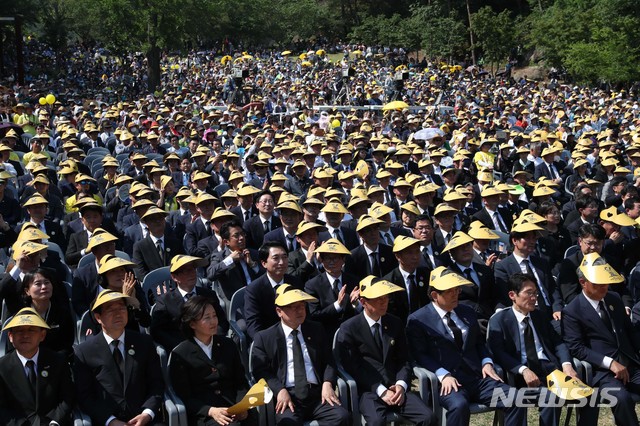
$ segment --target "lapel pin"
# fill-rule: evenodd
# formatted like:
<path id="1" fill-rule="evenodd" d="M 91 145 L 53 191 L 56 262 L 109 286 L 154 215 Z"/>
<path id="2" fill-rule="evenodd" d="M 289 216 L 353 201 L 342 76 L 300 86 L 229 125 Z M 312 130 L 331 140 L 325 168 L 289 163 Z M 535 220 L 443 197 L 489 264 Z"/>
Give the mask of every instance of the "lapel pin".
<path id="1" fill-rule="evenodd" d="M 385 258 L 383 257 L 380 258 L 381 262 L 385 262 Z"/>
<path id="2" fill-rule="evenodd" d="M 393 338 L 390 342 L 390 344 L 392 347 L 395 343 L 395 341 Z"/>
<path id="3" fill-rule="evenodd" d="M 423 281 L 419 281 L 418 285 L 421 287 L 425 286 L 424 285 L 424 282 Z"/>
<path id="4" fill-rule="evenodd" d="M 51 231 L 51 234 L 52 236 L 55 235 L 55 231 Z"/>
<path id="5" fill-rule="evenodd" d="M 213 373 L 216 373 L 217 371 L 218 370 L 214 367 L 212 367 L 211 370 Z"/>
<path id="6" fill-rule="evenodd" d="M 215 345 L 218 347 L 220 347 L 221 346 L 219 342 Z"/>
<path id="7" fill-rule="evenodd" d="M 310 341 L 311 339 L 311 337 L 309 336 L 307 336 L 307 340 Z"/>
<path id="8" fill-rule="evenodd" d="M 131 347 L 128 351 L 128 354 L 132 356 L 136 355 L 135 354 L 135 350 L 132 348 Z"/>
<path id="9" fill-rule="evenodd" d="M 614 309 L 613 305 L 609 305 L 609 308 L 612 312 Z"/>
<path id="10" fill-rule="evenodd" d="M 44 370 L 41 372 L 41 376 L 44 378 L 48 377 L 48 371 Z"/>

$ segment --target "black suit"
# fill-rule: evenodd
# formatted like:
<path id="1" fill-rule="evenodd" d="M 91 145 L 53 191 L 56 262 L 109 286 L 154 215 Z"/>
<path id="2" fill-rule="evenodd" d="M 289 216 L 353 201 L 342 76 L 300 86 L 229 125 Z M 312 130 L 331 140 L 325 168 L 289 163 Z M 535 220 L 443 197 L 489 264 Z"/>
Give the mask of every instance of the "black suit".
<path id="1" fill-rule="evenodd" d="M 349 415 L 345 408 L 337 405 L 322 404 L 320 396 L 322 384 L 329 381 L 335 387 L 336 379 L 336 369 L 331 350 L 331 341 L 326 335 L 322 325 L 311 321 L 305 321 L 299 328 L 317 381 L 316 386 L 310 386 L 308 397 L 303 399 L 298 397 L 292 387 L 287 388 L 287 343 L 282 324 L 278 322 L 270 327 L 255 334 L 252 355 L 252 375 L 257 378 L 265 378 L 275 396 L 284 388 L 288 390 L 292 397 L 296 409 L 294 413 L 288 409 L 282 414 L 276 414 L 276 421 L 285 424 L 301 424 L 303 420 L 315 419 L 321 424 L 346 426 L 349 422 Z"/>
<path id="2" fill-rule="evenodd" d="M 219 251 L 220 244 L 220 240 L 215 235 L 211 235 L 197 242 L 197 245 L 195 251 L 195 256 L 205 258 L 209 258 L 213 254 Z"/>
<path id="3" fill-rule="evenodd" d="M 150 409 L 155 413 L 154 422 L 158 422 L 161 416 L 159 410 L 161 406 L 164 387 L 159 359 L 150 336 L 127 330 L 124 339 L 124 385 L 113 357 L 112 349 L 108 344 L 102 332 L 76 346 L 73 367 L 77 393 L 83 397 L 79 400 L 81 410 L 88 414 L 94 424 L 103 425 L 112 415 L 123 421 L 127 421 L 142 413 L 143 409 Z"/>
<path id="4" fill-rule="evenodd" d="M 296 277 L 299 281 L 303 283 L 317 276 L 321 272 L 319 269 L 321 265 L 318 260 L 318 266 L 307 261 L 306 257 L 301 248 L 298 249 L 288 254 L 288 266 L 287 273 L 292 276 Z"/>
<path id="5" fill-rule="evenodd" d="M 244 316 L 247 328 L 246 331 L 249 337 L 253 339 L 255 334 L 260 331 L 265 329 L 280 321 L 275 311 L 275 290 L 268 279 L 267 272 L 251 283 L 246 289 L 244 296 Z M 297 288 L 302 289 L 303 287 L 296 278 L 285 274 L 283 283 L 289 284 Z"/>
<path id="6" fill-rule="evenodd" d="M 187 413 L 189 425 L 205 426 L 210 425 L 211 419 L 208 413 L 210 407 L 229 407 L 239 401 L 248 390 L 248 385 L 239 353 L 232 340 L 222 336 L 214 335 L 213 340 L 211 360 L 202 350 L 193 339 L 185 340 L 176 347 L 171 354 L 170 375 L 172 385 L 176 393 L 184 403 Z"/>
<path id="7" fill-rule="evenodd" d="M 75 404 L 75 391 L 71 378 L 71 372 L 65 357 L 41 346 L 38 355 L 38 360 L 36 368 L 36 395 L 34 396 L 23 365 L 15 350 L 0 359 L 0 423 L 7 426 L 15 426 L 49 424 L 50 421 L 55 421 L 61 426 L 71 425 L 71 411 Z"/>
<path id="8" fill-rule="evenodd" d="M 376 393 L 379 386 L 389 387 L 401 381 L 408 385 L 409 391 L 412 376 L 409 362 L 407 342 L 404 330 L 404 323 L 398 318 L 389 314 L 383 316 L 379 320 L 381 324 L 380 331 L 382 343 L 382 351 L 376 344 L 364 312 L 349 319 L 341 325 L 338 335 L 338 349 L 341 362 L 346 371 L 355 379 L 360 397 L 360 410 L 365 419 L 367 424 L 380 425 L 387 424 L 384 420 L 385 414 L 393 410 L 417 425 L 429 425 L 434 413 L 414 394 L 407 392 L 403 406 L 391 408 L 382 402 Z"/>
<path id="9" fill-rule="evenodd" d="M 360 280 L 369 275 L 373 275 L 370 257 L 367 253 L 364 245 L 362 245 L 351 251 L 351 256 L 347 257 L 344 270 L 353 274 Z M 379 244 L 377 249 L 378 253 L 378 262 L 380 269 L 379 278 L 389 273 L 389 272 L 399 265 L 394 255 L 391 247 L 385 244 Z"/>
<path id="10" fill-rule="evenodd" d="M 459 298 L 460 303 L 465 304 L 473 308 L 480 319 L 488 320 L 494 311 L 495 303 L 494 297 L 495 283 L 494 274 L 491 268 L 481 263 L 472 262 L 472 268 L 475 272 L 479 282 L 474 281 L 474 286 L 464 286 L 460 287 L 461 291 Z M 449 268 L 460 275 L 468 279 L 464 271 L 460 269 L 455 262 L 451 262 Z"/>
<path id="11" fill-rule="evenodd" d="M 191 213 L 187 210 L 186 214 L 182 214 L 181 209 L 176 210 L 170 211 L 167 217 L 167 221 L 171 227 L 175 235 L 184 235 L 186 230 L 186 226 L 190 223 L 191 217 Z"/>
<path id="12" fill-rule="evenodd" d="M 257 249 L 262 245 L 265 233 L 263 224 L 259 215 L 251 218 L 243 223 L 243 228 L 247 235 L 247 247 Z M 273 215 L 270 219 L 270 231 L 282 226 L 279 218 Z"/>
<path id="13" fill-rule="evenodd" d="M 69 240 L 69 243 L 65 255 L 65 263 L 70 266 L 76 266 L 82 257 L 84 255 L 80 252 L 85 249 L 88 245 L 89 238 L 86 230 L 82 230 L 72 234 Z"/>
<path id="14" fill-rule="evenodd" d="M 161 257 L 150 235 L 136 243 L 133 248 L 133 252 L 132 261 L 136 264 L 135 269 L 137 278 L 142 281 L 144 277 L 149 272 L 162 267 L 170 265 L 172 257 L 179 254 L 184 254 L 182 243 L 176 238 L 169 234 L 165 231 L 163 238 L 164 258 Z"/>
<path id="15" fill-rule="evenodd" d="M 503 231 L 500 229 L 495 227 L 492 217 L 484 206 L 482 209 L 475 213 L 472 217 L 473 220 L 479 220 L 484 225 L 492 230 Z M 506 228 L 504 232 L 509 233 L 511 229 L 512 223 L 512 217 L 508 209 L 498 207 L 496 211 L 502 219 Z"/>
<path id="16" fill-rule="evenodd" d="M 210 226 L 208 230 L 202 220 L 201 216 L 194 221 L 186 226 L 184 241 L 184 250 L 185 254 L 193 256 L 197 256 L 197 250 L 198 242 L 205 239 L 213 234 L 213 231 Z"/>
<path id="17" fill-rule="evenodd" d="M 431 302 L 428 290 L 431 270 L 418 267 L 414 272 L 415 288 L 414 292 L 408 291 L 406 282 L 398 266 L 382 278 L 405 289 L 405 292 L 396 292 L 389 295 L 388 313 L 395 315 L 405 323 L 410 313 L 426 305 Z M 408 302 L 410 297 L 411 303 Z"/>
<path id="18" fill-rule="evenodd" d="M 155 305 L 151 316 L 150 333 L 156 343 L 160 344 L 169 352 L 185 339 L 181 329 L 180 323 L 181 309 L 185 302 L 184 299 L 178 289 L 172 289 L 166 293 L 157 296 Z M 218 318 L 218 328 L 224 333 L 228 332 L 229 323 L 216 295 L 213 291 L 207 288 L 195 286 L 194 290 L 197 295 L 206 297 L 210 300 L 214 307 Z"/>
<path id="19" fill-rule="evenodd" d="M 608 319 L 614 330 L 609 329 L 605 322 L 587 299 L 582 292 L 563 309 L 562 322 L 562 334 L 572 356 L 590 363 L 594 369 L 592 382 L 587 385 L 608 389 L 610 395 L 617 397 L 617 404 L 612 408 L 616 424 L 626 425 L 639 424 L 635 411 L 635 403 L 629 393 L 640 394 L 640 333 L 633 327 L 620 298 L 616 293 L 608 292 L 603 299 L 605 312 L 601 314 Z M 609 357 L 627 367 L 629 375 L 629 381 L 626 386 L 607 368 L 603 367 L 604 357 Z M 592 414 L 583 417 L 590 420 L 593 425 L 597 424 L 598 408 L 591 408 Z"/>
<path id="20" fill-rule="evenodd" d="M 95 261 L 75 270 L 73 275 L 72 292 L 72 305 L 77 316 L 79 317 L 90 308 L 90 305 L 96 296 L 98 285 L 96 280 L 98 275 Z"/>
<path id="21" fill-rule="evenodd" d="M 295 237 L 296 237 L 295 232 L 292 236 L 291 243 L 294 249 L 290 250 L 288 240 L 285 229 L 282 227 L 275 229 L 264 235 L 263 242 L 271 241 L 275 241 L 280 243 L 286 248 L 288 253 L 290 253 L 297 249 L 299 245 Z"/>
<path id="22" fill-rule="evenodd" d="M 242 225 L 245 221 L 245 218 L 242 212 L 241 206 L 237 206 L 231 209 L 230 208 L 230 212 L 236 215 Z M 249 211 L 249 218 L 251 218 L 257 215 L 258 215 L 258 210 L 254 207 L 256 206 L 252 206 Z"/>
<path id="23" fill-rule="evenodd" d="M 351 251 L 358 247 L 360 243 L 358 236 L 355 229 L 350 229 L 345 226 L 340 226 L 339 230 L 342 235 L 341 238 L 346 248 Z M 335 237 L 327 231 L 320 232 L 318 237 L 319 243 L 321 243 Z"/>
<path id="24" fill-rule="evenodd" d="M 222 261 L 231 254 L 230 248 L 226 247 L 222 252 L 212 253 L 210 259 L 210 264 L 207 270 L 207 276 L 210 281 L 218 281 L 224 293 L 226 299 L 230 301 L 234 293 L 239 289 L 247 285 L 246 277 L 240 262 L 234 262 L 227 267 Z M 252 281 L 264 272 L 259 266 L 256 272 L 245 263 L 246 269 Z M 249 248 L 252 260 L 259 264 L 257 251 Z"/>
<path id="25" fill-rule="evenodd" d="M 321 273 L 314 278 L 306 282 L 304 290 L 309 294 L 318 299 L 318 302 L 309 302 L 309 314 L 311 319 L 322 323 L 327 331 L 327 335 L 333 335 L 342 322 L 356 314 L 356 310 L 351 303 L 349 299 L 352 290 L 358 286 L 359 280 L 355 276 L 348 273 L 343 273 L 340 278 L 340 282 L 341 286 L 346 286 L 345 293 L 345 301 L 340 307 L 340 311 L 337 311 L 334 304 L 337 300 L 333 290 L 333 282 L 330 282 L 327 273 Z"/>

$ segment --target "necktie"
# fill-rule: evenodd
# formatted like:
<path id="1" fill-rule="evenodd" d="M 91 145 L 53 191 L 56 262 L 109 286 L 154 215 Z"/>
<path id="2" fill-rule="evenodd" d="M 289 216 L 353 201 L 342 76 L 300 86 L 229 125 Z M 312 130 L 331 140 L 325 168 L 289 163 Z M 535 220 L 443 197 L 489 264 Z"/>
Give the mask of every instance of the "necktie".
<path id="1" fill-rule="evenodd" d="M 161 259 L 163 264 L 164 264 L 164 252 L 161 239 L 158 239 L 156 242 L 156 248 L 159 255 Z"/>
<path id="2" fill-rule="evenodd" d="M 393 240 L 389 232 L 388 231 L 384 233 L 383 234 L 387 245 L 393 246 Z"/>
<path id="3" fill-rule="evenodd" d="M 544 290 L 540 284 L 537 279 L 537 276 L 534 274 L 533 269 L 531 263 L 528 259 L 522 260 L 525 265 L 527 273 L 536 279 L 536 282 L 538 290 L 546 306 L 550 306 L 550 304 L 546 294 Z"/>
<path id="4" fill-rule="evenodd" d="M 530 324 L 530 318 L 526 316 L 523 320 L 524 331 L 523 329 L 526 355 L 527 359 L 527 366 L 537 375 L 543 375 L 542 369 L 542 365 L 538 357 L 534 337 L 533 330 Z"/>
<path id="5" fill-rule="evenodd" d="M 190 292 L 186 294 L 185 295 L 185 302 L 189 300 L 190 298 L 194 296 L 194 292 Z"/>
<path id="6" fill-rule="evenodd" d="M 551 177 L 553 180 L 557 179 L 558 175 L 557 174 L 554 166 L 552 165 L 554 164 L 550 164 L 549 166 L 549 170 L 551 175 Z"/>
<path id="7" fill-rule="evenodd" d="M 613 332 L 613 327 L 607 310 L 604 304 L 604 303 L 602 299 L 598 304 L 600 317 L 609 331 Z"/>
<path id="8" fill-rule="evenodd" d="M 478 284 L 473 278 L 472 273 L 472 269 L 470 268 L 466 268 L 464 271 L 465 274 L 468 280 L 473 283 L 477 285 Z"/>
<path id="9" fill-rule="evenodd" d="M 122 380 L 124 377 L 124 360 L 121 352 L 119 348 L 119 341 L 120 340 L 116 339 L 111 342 L 111 344 L 113 347 L 113 358 L 121 378 Z"/>
<path id="10" fill-rule="evenodd" d="M 291 333 L 293 340 L 293 358 L 294 380 L 294 393 L 298 399 L 305 399 L 308 395 L 308 391 L 306 373 L 304 359 L 300 342 L 298 338 L 299 331 L 294 329 Z"/>
<path id="11" fill-rule="evenodd" d="M 376 323 L 372 325 L 374 330 L 373 333 L 374 341 L 380 353 L 381 355 L 383 350 L 382 337 L 381 339 L 380 324 Z"/>
<path id="12" fill-rule="evenodd" d="M 344 244 L 344 242 L 340 235 L 340 233 L 338 229 L 334 229 L 333 234 L 334 238 L 341 242 L 340 243 Z"/>
<path id="13" fill-rule="evenodd" d="M 428 268 L 433 269 L 434 269 L 434 265 L 432 264 L 431 259 L 429 255 L 429 252 L 427 247 L 424 247 L 422 251 L 423 252 L 423 256 L 427 265 Z"/>
<path id="14" fill-rule="evenodd" d="M 292 236 L 286 235 L 287 244 L 287 248 L 289 252 L 291 252 L 295 249 L 294 244 L 294 237 Z"/>
<path id="15" fill-rule="evenodd" d="M 209 220 L 208 219 L 205 223 L 206 231 L 208 236 L 212 236 L 211 221 Z"/>
<path id="16" fill-rule="evenodd" d="M 480 255 L 483 261 L 486 262 L 487 258 L 487 255 L 485 251 L 484 251 L 480 253 Z"/>
<path id="17" fill-rule="evenodd" d="M 248 210 L 244 212 L 244 220 L 247 221 L 248 221 L 250 217 L 249 216 L 249 212 Z"/>
<path id="18" fill-rule="evenodd" d="M 336 300 L 338 299 L 338 297 L 340 289 L 340 280 L 338 279 L 336 279 L 333 284 L 332 289 L 334 295 Z"/>
<path id="19" fill-rule="evenodd" d="M 417 292 L 417 288 L 415 280 L 415 274 L 408 274 L 409 292 L 408 292 L 410 311 L 412 312 L 416 311 L 419 307 L 419 302 Z"/>
<path id="20" fill-rule="evenodd" d="M 264 232 L 265 234 L 269 232 L 270 232 L 270 225 L 269 220 L 268 220 L 264 222 Z"/>
<path id="21" fill-rule="evenodd" d="M 448 327 L 450 328 L 452 332 L 454 337 L 454 341 L 457 347 L 461 350 L 463 345 L 463 341 L 462 332 L 461 330 L 453 320 L 451 317 L 451 312 L 447 312 L 445 315 L 447 322 Z"/>
<path id="22" fill-rule="evenodd" d="M 378 254 L 377 252 L 373 252 L 369 255 L 371 256 L 371 261 L 372 275 L 379 277 L 381 276 L 380 266 L 379 265 L 378 258 Z"/>
<path id="23" fill-rule="evenodd" d="M 445 240 L 447 244 L 450 242 L 450 238 L 451 238 L 450 234 L 447 233 L 445 236 Z"/>
<path id="24" fill-rule="evenodd" d="M 36 377 L 35 364 L 33 360 L 29 360 L 26 362 L 27 372 L 27 376 L 33 392 L 35 393 L 36 387 Z"/>
<path id="25" fill-rule="evenodd" d="M 505 225 L 503 222 L 501 217 L 497 211 L 495 212 L 494 213 L 494 218 L 499 227 L 501 232 L 506 233 L 507 233 L 507 230 Z"/>

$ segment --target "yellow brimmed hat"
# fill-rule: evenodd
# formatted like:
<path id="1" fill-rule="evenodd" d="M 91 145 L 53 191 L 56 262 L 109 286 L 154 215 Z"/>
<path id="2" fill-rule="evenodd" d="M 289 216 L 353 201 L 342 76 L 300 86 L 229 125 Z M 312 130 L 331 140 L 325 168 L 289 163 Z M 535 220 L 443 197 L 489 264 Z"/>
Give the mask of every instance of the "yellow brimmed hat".
<path id="1" fill-rule="evenodd" d="M 222 219 L 231 220 L 235 218 L 236 217 L 234 214 L 227 210 L 223 208 L 217 208 L 214 212 L 210 219 L 211 221 L 216 220 Z"/>
<path id="2" fill-rule="evenodd" d="M 318 233 L 322 228 L 323 230 L 323 226 L 317 223 L 313 222 L 306 221 L 302 220 L 299 224 L 296 231 L 296 235 L 300 235 L 310 230 L 315 229 Z"/>
<path id="3" fill-rule="evenodd" d="M 154 204 L 151 200 L 145 199 L 139 199 L 141 200 L 137 200 L 131 207 L 134 209 L 136 209 L 142 207 L 150 207 L 155 206 L 155 202 Z"/>
<path id="4" fill-rule="evenodd" d="M 393 248 L 393 253 L 397 253 L 410 247 L 414 245 L 418 245 L 422 242 L 420 240 L 410 237 L 401 235 L 396 237 L 394 241 Z"/>
<path id="5" fill-rule="evenodd" d="M 125 303 L 130 297 L 122 293 L 107 289 L 100 292 L 92 306 L 91 311 L 95 311 L 99 307 L 104 304 L 116 300 L 121 299 L 125 299 Z"/>
<path id="6" fill-rule="evenodd" d="M 624 281 L 624 277 L 619 274 L 597 253 L 590 253 L 585 255 L 579 267 L 580 270 L 588 281 L 594 284 L 612 284 L 621 283 Z"/>
<path id="7" fill-rule="evenodd" d="M 451 212 L 455 212 L 456 214 L 459 210 L 451 206 L 441 203 L 436 207 L 434 214 L 434 216 L 436 216 L 442 213 Z"/>
<path id="8" fill-rule="evenodd" d="M 594 390 L 578 379 L 567 375 L 560 370 L 556 369 L 546 377 L 548 389 L 553 393 L 564 400 L 577 400 L 586 398 L 593 394 Z"/>
<path id="9" fill-rule="evenodd" d="M 420 212 L 415 202 L 411 201 L 406 203 L 402 204 L 401 209 L 402 210 L 412 213 L 416 215 L 420 215 Z"/>
<path id="10" fill-rule="evenodd" d="M 430 281 L 430 287 L 440 291 L 444 291 L 453 288 L 461 286 L 473 285 L 474 284 L 453 271 L 443 266 L 439 266 L 431 272 Z"/>
<path id="11" fill-rule="evenodd" d="M 49 204 L 47 200 L 41 195 L 38 193 L 36 193 L 30 197 L 23 205 L 23 207 L 26 207 L 34 205 L 43 204 Z"/>
<path id="12" fill-rule="evenodd" d="M 149 218 L 150 216 L 157 215 L 167 216 L 169 214 L 163 210 L 155 206 L 151 206 L 141 218 L 141 220 L 143 220 Z"/>
<path id="13" fill-rule="evenodd" d="M 243 186 L 237 190 L 237 195 L 242 197 L 245 196 L 251 196 L 256 194 L 260 192 L 261 191 L 257 188 L 251 185 L 248 185 L 248 184 Z"/>
<path id="14" fill-rule="evenodd" d="M 492 186 L 486 185 L 481 192 L 481 197 L 488 197 L 501 195 L 504 193 L 498 189 L 494 186 Z"/>
<path id="15" fill-rule="evenodd" d="M 620 213 L 615 206 L 611 206 L 600 213 L 600 220 L 608 221 L 620 226 L 633 226 L 637 223 L 625 213 Z"/>
<path id="16" fill-rule="evenodd" d="M 308 294 L 301 290 L 297 289 L 292 286 L 288 284 L 281 284 L 276 291 L 276 296 L 275 305 L 281 307 L 290 305 L 294 303 L 301 302 L 316 302 L 319 300 L 314 297 Z"/>
<path id="17" fill-rule="evenodd" d="M 369 275 L 360 281 L 359 285 L 360 293 L 360 297 L 363 297 L 367 299 L 373 299 L 399 291 L 403 291 L 405 289 L 386 280 L 381 279 L 373 275 Z"/>
<path id="18" fill-rule="evenodd" d="M 350 252 L 338 239 L 332 238 L 327 240 L 320 245 L 321 246 L 314 251 L 317 253 L 336 254 L 349 255 Z"/>
<path id="19" fill-rule="evenodd" d="M 18 236 L 18 240 L 39 242 L 44 239 L 49 239 L 49 236 L 43 232 L 38 228 L 34 226 L 29 226 L 31 227 L 26 227 L 22 229 Z"/>
<path id="20" fill-rule="evenodd" d="M 14 260 L 17 260 L 18 256 L 23 255 L 29 256 L 42 251 L 47 250 L 48 246 L 43 244 L 38 243 L 31 241 L 17 240 L 12 246 Z"/>
<path id="21" fill-rule="evenodd" d="M 544 229 L 535 223 L 531 221 L 527 218 L 522 216 L 516 220 L 512 225 L 511 232 L 520 233 L 525 233 L 533 231 L 541 231 Z"/>
<path id="22" fill-rule="evenodd" d="M 211 201 L 216 201 L 215 197 L 205 192 L 200 192 L 196 197 L 195 205 L 196 204 L 197 205 L 204 202 Z"/>
<path id="23" fill-rule="evenodd" d="M 393 211 L 394 210 L 390 207 L 378 202 L 375 202 L 371 207 L 369 211 L 369 215 L 374 218 L 378 219 L 389 213 Z"/>
<path id="24" fill-rule="evenodd" d="M 456 248 L 465 244 L 473 242 L 475 240 L 471 236 L 461 231 L 457 231 L 450 240 L 449 242 L 442 251 L 443 254 L 448 251 Z"/>
<path id="25" fill-rule="evenodd" d="M 118 238 L 101 228 L 97 228 L 93 233 L 91 237 L 85 250 L 86 253 L 90 253 L 92 249 L 101 244 L 118 241 Z"/>
<path id="26" fill-rule="evenodd" d="M 34 309 L 29 307 L 25 307 L 18 312 L 3 328 L 3 331 L 18 327 L 25 326 L 30 326 L 37 327 L 45 329 L 50 329 L 47 323 L 42 318 Z"/>
<path id="27" fill-rule="evenodd" d="M 287 200 L 288 201 L 284 201 L 280 202 L 277 206 L 277 209 L 281 209 L 292 210 L 302 214 L 302 211 L 298 203 L 293 201 Z"/>
<path id="28" fill-rule="evenodd" d="M 384 222 L 376 218 L 372 217 L 368 215 L 363 215 L 359 220 L 356 230 L 358 232 L 362 230 L 367 227 L 377 225 L 384 223 Z"/>
<path id="29" fill-rule="evenodd" d="M 343 204 L 336 200 L 333 200 L 329 202 L 321 209 L 322 212 L 329 213 L 338 213 L 345 214 L 349 213 L 347 209 L 345 208 Z"/>
<path id="30" fill-rule="evenodd" d="M 542 184 L 538 184 L 534 190 L 532 194 L 533 197 L 537 197 L 548 196 L 553 195 L 556 191 L 551 188 L 547 186 Z"/>
<path id="31" fill-rule="evenodd" d="M 172 258 L 170 266 L 170 271 L 172 274 L 184 266 L 188 264 L 194 263 L 194 267 L 203 267 L 208 265 L 208 260 L 199 257 L 184 255 L 177 255 Z"/>
<path id="32" fill-rule="evenodd" d="M 500 236 L 499 236 L 481 222 L 477 220 L 470 224 L 467 234 L 475 240 L 491 240 L 500 239 Z"/>
<path id="33" fill-rule="evenodd" d="M 110 254 L 106 254 L 100 261 L 98 270 L 98 274 L 103 274 L 114 269 L 121 267 L 131 267 L 136 265 L 131 262 Z"/>

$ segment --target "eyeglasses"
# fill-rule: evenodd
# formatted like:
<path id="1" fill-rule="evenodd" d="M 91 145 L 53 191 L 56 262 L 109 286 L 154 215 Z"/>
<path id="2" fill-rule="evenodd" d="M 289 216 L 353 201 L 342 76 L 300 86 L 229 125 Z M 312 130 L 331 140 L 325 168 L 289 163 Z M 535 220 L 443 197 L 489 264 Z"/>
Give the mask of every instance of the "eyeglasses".
<path id="1" fill-rule="evenodd" d="M 415 227 L 414 229 L 419 232 L 426 232 L 433 231 L 433 228 L 431 227 Z"/>
<path id="2" fill-rule="evenodd" d="M 273 200 L 269 199 L 267 200 L 263 200 L 259 201 L 259 203 L 264 205 L 275 204 Z"/>
<path id="3" fill-rule="evenodd" d="M 580 240 L 580 243 L 585 245 L 589 247 L 596 247 L 601 244 L 602 244 L 602 241 L 598 240 Z"/>
<path id="4" fill-rule="evenodd" d="M 535 297 L 536 299 L 539 295 L 540 294 L 536 291 L 524 291 L 526 292 L 521 292 L 521 295 L 525 297 L 531 298 Z"/>

